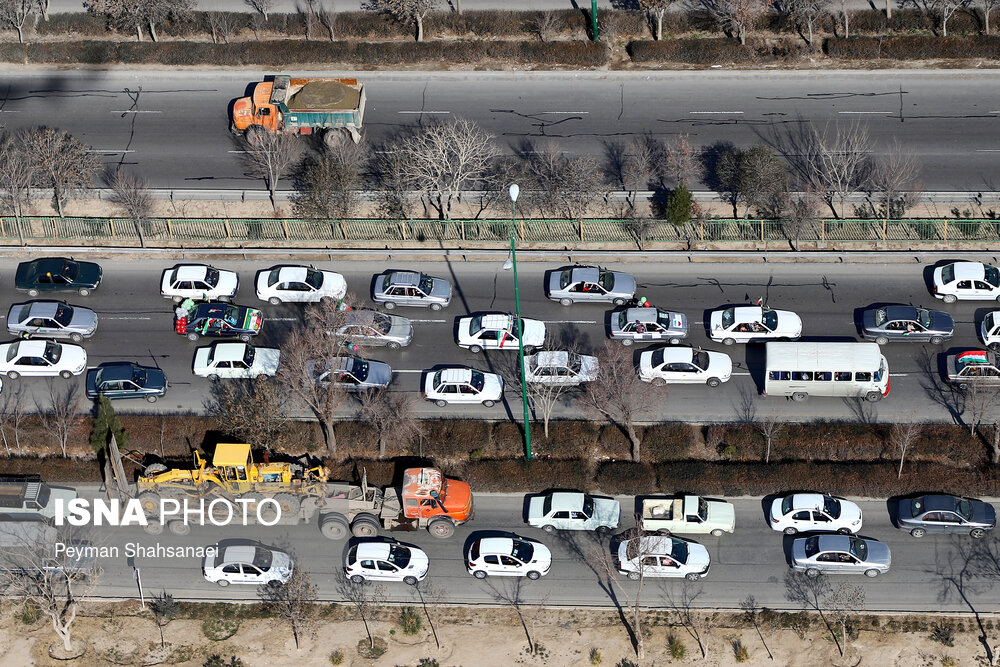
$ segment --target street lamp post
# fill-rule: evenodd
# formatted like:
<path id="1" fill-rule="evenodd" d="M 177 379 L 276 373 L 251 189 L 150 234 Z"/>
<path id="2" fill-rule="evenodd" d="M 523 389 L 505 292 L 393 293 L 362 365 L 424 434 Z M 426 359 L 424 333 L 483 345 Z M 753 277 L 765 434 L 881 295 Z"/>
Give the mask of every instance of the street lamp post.
<path id="1" fill-rule="evenodd" d="M 516 201 L 519 194 L 519 188 L 518 184 L 512 184 L 509 189 L 509 193 L 512 203 L 512 218 L 510 228 L 510 267 L 506 261 L 503 269 L 512 268 L 513 272 L 516 323 L 517 328 L 520 367 L 521 390 L 523 409 L 524 432 L 526 460 L 532 459 L 529 413 L 527 393 L 523 342 L 524 328 L 521 316 L 516 261 L 515 233 L 516 217 Z"/>

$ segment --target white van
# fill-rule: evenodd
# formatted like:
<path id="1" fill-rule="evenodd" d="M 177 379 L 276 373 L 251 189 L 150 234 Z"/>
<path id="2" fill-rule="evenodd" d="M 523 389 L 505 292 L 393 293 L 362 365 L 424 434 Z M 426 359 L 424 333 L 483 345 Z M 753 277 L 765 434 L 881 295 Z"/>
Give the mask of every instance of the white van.
<path id="1" fill-rule="evenodd" d="M 888 364 L 878 345 L 870 342 L 772 342 L 765 345 L 766 358 L 763 395 L 792 397 L 796 401 L 804 401 L 810 396 L 862 397 L 873 403 L 888 395 L 890 388 Z"/>

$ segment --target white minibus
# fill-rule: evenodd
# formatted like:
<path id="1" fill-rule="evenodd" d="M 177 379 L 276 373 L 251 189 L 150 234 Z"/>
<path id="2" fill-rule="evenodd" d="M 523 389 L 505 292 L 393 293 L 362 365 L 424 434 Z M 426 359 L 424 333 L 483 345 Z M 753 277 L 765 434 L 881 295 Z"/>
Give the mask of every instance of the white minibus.
<path id="1" fill-rule="evenodd" d="M 888 364 L 878 345 L 870 342 L 772 342 L 765 345 L 766 360 L 763 395 L 792 397 L 796 401 L 804 401 L 810 396 L 862 397 L 873 403 L 888 395 L 890 388 Z"/>

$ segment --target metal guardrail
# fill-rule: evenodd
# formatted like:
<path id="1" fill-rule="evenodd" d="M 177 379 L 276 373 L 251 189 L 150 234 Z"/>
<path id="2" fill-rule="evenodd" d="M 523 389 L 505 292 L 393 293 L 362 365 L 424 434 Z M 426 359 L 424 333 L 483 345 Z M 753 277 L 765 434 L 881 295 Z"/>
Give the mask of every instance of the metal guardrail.
<path id="1" fill-rule="evenodd" d="M 467 242 L 506 242 L 510 232 L 510 220 L 413 220 L 345 219 L 341 220 L 165 218 L 149 219 L 139 224 L 123 218 L 29 217 L 0 217 L 0 244 L 10 245 L 66 242 L 93 245 L 178 245 L 211 243 L 271 246 L 281 242 L 318 244 L 367 242 L 388 243 L 442 242 L 453 246 Z M 901 242 L 916 244 L 966 242 L 985 244 L 1000 243 L 1000 219 L 915 219 L 891 220 L 829 219 L 811 221 L 795 228 L 778 220 L 712 219 L 676 225 L 660 220 L 581 219 L 577 220 L 518 220 L 514 229 L 521 243 L 623 243 L 643 245 L 654 243 L 690 244 L 695 243 L 732 244 L 803 243 L 878 243 Z"/>

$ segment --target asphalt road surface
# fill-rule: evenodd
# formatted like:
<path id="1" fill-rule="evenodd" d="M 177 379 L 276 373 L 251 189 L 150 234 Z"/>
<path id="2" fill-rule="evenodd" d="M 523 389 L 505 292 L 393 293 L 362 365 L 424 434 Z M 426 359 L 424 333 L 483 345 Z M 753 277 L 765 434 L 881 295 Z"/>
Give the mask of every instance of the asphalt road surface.
<path id="1" fill-rule="evenodd" d="M 510 580 L 495 577 L 481 583 L 466 572 L 463 556 L 470 540 L 483 534 L 512 533 L 542 541 L 553 551 L 553 564 L 549 574 L 522 587 L 524 602 L 556 606 L 610 606 L 609 587 L 591 551 L 611 549 L 608 539 L 598 545 L 590 534 L 571 532 L 549 535 L 523 522 L 523 495 L 477 494 L 475 520 L 458 528 L 452 539 L 435 539 L 423 531 L 393 534 L 400 541 L 421 547 L 430 557 L 429 575 L 422 587 L 429 602 L 477 604 L 496 604 L 494 588 L 505 592 Z M 146 595 L 166 589 L 178 600 L 256 600 L 256 587 L 234 585 L 224 589 L 203 580 L 197 557 L 136 557 L 131 564 L 126 557 L 126 544 L 203 547 L 224 539 L 252 539 L 293 552 L 299 566 L 311 574 L 321 600 L 340 600 L 335 585 L 349 542 L 323 539 L 314 521 L 309 525 L 262 527 L 193 527 L 188 536 L 146 535 L 141 527 L 95 528 L 90 538 L 96 546 L 117 547 L 118 553 L 98 560 L 105 571 L 95 595 L 105 597 L 138 597 L 132 566 L 138 566 Z M 928 536 L 918 540 L 892 526 L 887 501 L 859 501 L 866 522 L 860 534 L 887 542 L 892 553 L 891 571 L 872 580 L 862 576 L 832 576 L 831 583 L 849 582 L 864 587 L 867 611 L 922 611 L 969 612 L 970 605 L 982 613 L 1000 610 L 995 580 L 982 577 L 970 578 L 975 548 L 997 548 L 995 535 L 978 542 L 967 536 Z M 710 574 L 696 584 L 670 579 L 647 579 L 641 599 L 649 607 L 669 607 L 686 586 L 697 607 L 738 609 L 741 600 L 751 593 L 760 605 L 774 609 L 803 609 L 801 602 L 789 598 L 786 583 L 788 550 L 792 539 L 768 528 L 765 511 L 771 499 L 736 499 L 736 532 L 722 537 L 693 536 L 708 548 L 712 561 Z M 385 585 L 389 601 L 419 603 L 416 590 L 401 583 Z M 623 517 L 629 517 L 635 500 L 622 496 Z M 633 596 L 639 585 L 620 577 L 621 583 Z M 83 496 L 97 497 L 97 489 L 80 489 Z M 967 596 L 968 604 L 959 596 L 959 588 Z M 635 522 L 625 521 L 622 530 Z"/>
<path id="2" fill-rule="evenodd" d="M 664 402 L 647 420 L 733 421 L 744 394 L 754 399 L 759 415 L 776 414 L 786 420 L 839 419 L 926 420 L 948 422 L 961 417 L 961 395 L 940 381 L 941 352 L 977 346 L 978 322 L 997 304 L 970 302 L 946 305 L 930 296 L 925 281 L 931 266 L 912 263 L 746 263 L 737 261 L 710 263 L 610 263 L 607 267 L 635 273 L 641 294 L 657 306 L 686 313 L 691 323 L 689 343 L 727 352 L 735 362 L 733 378 L 716 390 L 703 385 L 673 386 Z M 803 340 L 856 340 L 861 310 L 877 303 L 909 303 L 944 309 L 956 318 L 956 338 L 942 346 L 894 342 L 883 349 L 891 373 L 891 393 L 878 404 L 814 397 L 800 404 L 784 398 L 757 396 L 762 382 L 763 355 L 761 346 L 724 346 L 709 341 L 705 326 L 710 311 L 726 305 L 751 303 L 760 297 L 772 308 L 796 311 L 803 319 Z M 173 332 L 173 302 L 158 295 L 161 272 L 175 262 L 146 259 L 138 261 L 101 260 L 105 272 L 102 286 L 90 297 L 69 296 L 66 300 L 98 311 L 99 332 L 85 344 L 91 366 L 118 359 L 163 367 L 171 385 L 166 396 L 153 406 L 143 401 L 118 401 L 118 410 L 173 413 L 202 410 L 212 383 L 190 372 L 195 349 L 211 340 L 192 342 Z M 394 312 L 412 319 L 415 331 L 413 344 L 396 352 L 374 347 L 366 355 L 390 364 L 394 372 L 392 391 L 420 392 L 422 371 L 445 364 L 469 365 L 484 370 L 497 370 L 498 357 L 517 353 L 496 351 L 474 354 L 455 345 L 456 320 L 470 312 L 514 311 L 512 272 L 502 270 L 500 262 L 359 261 L 315 262 L 315 266 L 342 272 L 351 291 L 368 303 L 373 275 L 388 269 L 415 269 L 450 280 L 454 286 L 453 303 L 444 311 L 399 307 Z M 609 304 L 562 306 L 547 299 L 542 289 L 544 272 L 567 264 L 529 260 L 531 253 L 521 252 L 518 269 L 523 316 L 543 320 L 553 337 L 579 341 L 584 351 L 592 351 L 604 344 Z M 253 286 L 255 271 L 281 263 L 276 261 L 217 261 L 212 265 L 237 271 L 241 280 L 236 302 L 263 308 L 266 323 L 254 344 L 279 347 L 289 330 L 301 321 L 302 307 L 289 304 L 275 307 L 257 300 Z M 509 386 L 504 403 L 494 407 L 452 406 L 441 408 L 420 400 L 417 410 L 423 416 L 519 419 L 521 409 L 519 388 Z M 0 316 L 5 316 L 11 304 L 28 299 L 11 286 L 15 260 L 0 260 L 0 278 L 3 282 Z M 43 401 L 49 386 L 43 379 L 3 379 L 5 392 L 22 383 Z M 581 417 L 585 414 L 573 404 L 556 408 L 554 417 Z M 53 385 L 84 380 L 53 380 Z"/>
<path id="3" fill-rule="evenodd" d="M 996 191 L 996 156 L 1000 149 L 1000 79 L 987 71 L 845 71 L 731 72 L 706 70 L 694 72 L 526 72 L 510 73 L 460 72 L 337 72 L 343 75 L 357 75 L 367 86 L 366 136 L 374 145 L 390 139 L 402 127 L 431 119 L 459 116 L 472 119 L 496 136 L 504 150 L 530 149 L 540 141 L 554 140 L 567 153 L 588 153 L 603 157 L 609 144 L 624 143 L 647 133 L 665 140 L 686 133 L 694 145 L 705 146 L 721 141 L 743 146 L 770 140 L 789 155 L 788 138 L 809 124 L 821 130 L 858 122 L 868 128 L 879 151 L 898 139 L 920 162 L 922 183 L 927 191 Z M 228 105 L 269 72 L 239 71 L 184 72 L 14 69 L 4 72 L 0 90 L 0 125 L 10 129 L 42 124 L 63 128 L 94 147 L 105 163 L 132 165 L 155 187 L 192 189 L 263 189 L 260 180 L 245 175 L 238 148 L 229 132 Z"/>

